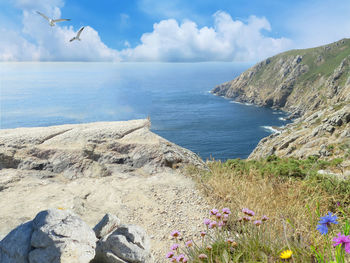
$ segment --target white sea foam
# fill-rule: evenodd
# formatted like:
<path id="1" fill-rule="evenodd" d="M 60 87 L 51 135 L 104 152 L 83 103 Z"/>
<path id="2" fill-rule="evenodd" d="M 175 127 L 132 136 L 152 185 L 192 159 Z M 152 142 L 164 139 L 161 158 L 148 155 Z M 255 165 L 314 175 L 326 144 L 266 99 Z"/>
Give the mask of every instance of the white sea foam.
<path id="1" fill-rule="evenodd" d="M 280 133 L 280 131 L 276 129 L 271 126 L 259 126 L 262 128 L 266 131 L 273 133 Z"/>
<path id="2" fill-rule="evenodd" d="M 230 101 L 230 103 L 241 104 L 239 105 L 253 106 L 257 106 L 251 103 L 244 103 L 236 101 Z"/>
<path id="3" fill-rule="evenodd" d="M 279 117 L 278 119 L 282 121 L 286 121 L 287 120 L 283 117 Z"/>

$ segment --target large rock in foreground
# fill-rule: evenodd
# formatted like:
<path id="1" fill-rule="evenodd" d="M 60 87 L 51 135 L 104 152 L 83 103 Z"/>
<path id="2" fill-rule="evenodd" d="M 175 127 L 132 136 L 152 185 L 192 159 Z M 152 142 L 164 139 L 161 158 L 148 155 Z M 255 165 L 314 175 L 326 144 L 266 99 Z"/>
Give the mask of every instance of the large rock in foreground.
<path id="1" fill-rule="evenodd" d="M 96 241 L 97 241 L 94 231 L 83 221 L 76 215 L 68 211 L 64 211 L 56 209 L 50 209 L 39 213 L 33 221 L 33 232 L 31 238 L 31 245 L 32 249 L 29 254 L 29 263 L 36 263 L 47 262 L 58 263 L 65 262 L 88 263 L 94 258 L 95 254 Z"/>
<path id="2" fill-rule="evenodd" d="M 58 263 L 88 263 L 94 258 L 97 239 L 93 230 L 77 216 L 71 212 L 55 209 L 51 209 L 38 213 L 34 220 L 19 226 L 9 233 L 0 243 L 0 263 L 41 263 L 45 262 Z"/>
<path id="3" fill-rule="evenodd" d="M 97 244 L 96 253 L 96 263 L 144 263 L 148 262 L 151 263 L 150 252 L 150 241 L 145 231 L 140 227 L 136 225 L 120 225 L 116 230 L 100 239 Z"/>
<path id="4" fill-rule="evenodd" d="M 0 168 L 12 168 L 24 170 L 33 170 L 44 171 L 43 176 L 52 176 L 52 174 L 62 174 L 68 179 L 75 179 L 81 177 L 101 177 L 110 175 L 116 172 L 128 172 L 140 169 L 149 174 L 161 171 L 165 168 L 177 168 L 190 163 L 199 167 L 204 165 L 200 158 L 190 151 L 176 145 L 149 131 L 150 120 L 134 120 L 122 122 L 104 122 L 84 124 L 55 126 L 49 127 L 23 128 L 0 130 Z"/>

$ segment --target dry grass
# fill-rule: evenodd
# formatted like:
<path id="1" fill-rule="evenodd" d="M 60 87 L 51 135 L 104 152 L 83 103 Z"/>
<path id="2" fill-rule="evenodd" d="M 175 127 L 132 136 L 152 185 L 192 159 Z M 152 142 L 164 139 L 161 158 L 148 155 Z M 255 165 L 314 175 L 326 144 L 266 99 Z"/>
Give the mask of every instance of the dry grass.
<path id="1" fill-rule="evenodd" d="M 317 232 L 316 227 L 320 215 L 325 215 L 328 211 L 337 212 L 335 203 L 345 197 L 340 194 L 338 195 L 325 191 L 323 187 L 313 184 L 311 185 L 309 180 L 283 176 L 279 176 L 275 174 L 266 174 L 262 175 L 258 170 L 253 168 L 246 171 L 236 170 L 226 166 L 220 162 L 208 162 L 211 171 L 206 173 L 192 168 L 189 173 L 198 180 L 198 184 L 214 206 L 219 207 L 229 207 L 231 211 L 236 212 L 236 218 L 242 215 L 240 212 L 242 208 L 246 207 L 256 212 L 259 216 L 266 215 L 270 218 L 269 223 L 270 227 L 268 245 L 273 250 L 284 249 L 292 246 L 294 250 L 298 251 L 299 255 L 294 257 L 295 262 L 311 262 L 313 257 L 309 247 L 312 245 L 321 249 L 326 245 L 325 239 Z M 278 257 L 268 262 L 277 262 Z"/>

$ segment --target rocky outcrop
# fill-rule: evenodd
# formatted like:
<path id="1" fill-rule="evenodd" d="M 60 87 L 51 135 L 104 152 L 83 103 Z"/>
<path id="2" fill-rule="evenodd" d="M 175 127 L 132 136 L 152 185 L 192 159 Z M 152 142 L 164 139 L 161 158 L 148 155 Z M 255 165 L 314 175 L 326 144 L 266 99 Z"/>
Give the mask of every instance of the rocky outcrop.
<path id="1" fill-rule="evenodd" d="M 264 158 L 273 154 L 284 157 L 292 156 L 299 158 L 305 158 L 309 156 L 316 156 L 327 159 L 336 157 L 349 158 L 350 152 L 350 144 L 348 134 L 350 128 L 349 124 L 350 84 L 350 39 L 344 39 L 322 47 L 302 50 L 293 50 L 277 55 L 257 64 L 243 73 L 234 80 L 220 85 L 212 90 L 214 94 L 231 98 L 236 101 L 252 103 L 258 105 L 282 109 L 291 113 L 287 119 L 293 119 L 293 123 L 281 128 L 279 132 L 262 139 L 248 158 L 255 159 Z"/>
<path id="2" fill-rule="evenodd" d="M 283 157 L 287 157 L 291 156 L 299 158 L 306 158 L 309 156 L 314 156 L 322 158 L 334 158 L 338 157 L 346 159 L 350 159 L 350 105 L 336 104 L 335 106 L 314 112 L 307 113 L 302 117 L 296 119 L 294 123 L 289 124 L 278 133 L 269 136 L 261 140 L 248 158 L 255 159 L 265 158 L 272 154 Z M 345 168 L 350 170 L 350 162 Z"/>
<path id="3" fill-rule="evenodd" d="M 257 105 L 278 108 L 285 110 L 292 113 L 295 112 L 304 113 L 321 109 L 335 103 L 344 102 L 350 100 L 350 81 L 349 77 L 350 47 L 350 39 L 343 39 L 343 40 L 324 46 L 316 48 L 301 50 L 293 50 L 277 55 L 257 64 L 246 71 L 233 80 L 217 86 L 212 91 L 213 94 L 227 97 L 239 102 L 243 102 L 252 103 Z"/>
<path id="4" fill-rule="evenodd" d="M 205 201 L 195 186 L 195 182 L 181 173 L 187 164 L 205 167 L 205 165 L 197 155 L 158 136 L 149 130 L 150 122 L 146 119 L 125 122 L 108 122 L 58 126 L 42 128 L 24 128 L 0 130 L 0 208 L 0 238 L 15 240 L 19 233 L 22 237 L 15 242 L 29 244 L 22 238 L 26 232 L 30 242 L 32 227 L 25 223 L 33 219 L 38 212 L 50 207 L 72 211 L 90 226 L 95 226 L 94 230 L 98 239 L 113 231 L 123 222 L 134 225 L 139 225 L 149 233 L 152 245 L 153 262 L 164 262 L 164 251 L 169 247 L 168 233 L 174 229 L 183 229 L 185 238 L 189 238 L 197 233 L 197 229 L 193 228 L 201 218 L 205 217 L 208 209 Z M 5 257 L 12 255 L 20 263 L 22 252 L 32 248 L 2 245 L 2 249 L 7 251 Z M 16 235 L 9 237 L 9 232 L 20 224 L 24 224 L 22 228 L 15 229 Z M 110 213 L 101 222 L 101 216 Z"/>
<path id="5" fill-rule="evenodd" d="M 57 174 L 61 174 L 68 179 L 75 179 L 81 177 L 101 177 L 108 176 L 115 172 L 128 172 L 141 169 L 150 174 L 161 171 L 166 168 L 175 169 L 189 163 L 199 166 L 205 166 L 200 158 L 191 152 L 168 141 L 149 131 L 150 120 L 134 120 L 136 121 L 120 122 L 96 123 L 34 128 L 22 128 L 6 130 L 0 130 L 0 169 L 9 168 L 41 171 L 44 176 L 53 176 Z"/>

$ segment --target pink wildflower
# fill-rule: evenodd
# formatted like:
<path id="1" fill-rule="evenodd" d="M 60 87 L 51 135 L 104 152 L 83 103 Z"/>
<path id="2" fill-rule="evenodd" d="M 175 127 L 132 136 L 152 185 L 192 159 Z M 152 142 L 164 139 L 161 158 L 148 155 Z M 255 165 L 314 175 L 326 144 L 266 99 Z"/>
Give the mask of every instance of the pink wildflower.
<path id="1" fill-rule="evenodd" d="M 207 259 L 208 258 L 206 254 L 201 254 L 197 257 L 200 259 Z"/>
<path id="2" fill-rule="evenodd" d="M 246 222 L 251 220 L 251 218 L 246 216 L 242 218 L 244 222 L 245 220 Z"/>
<path id="3" fill-rule="evenodd" d="M 217 226 L 217 222 L 216 221 L 212 221 L 209 226 L 210 229 L 215 228 Z"/>
<path id="4" fill-rule="evenodd" d="M 255 214 L 256 213 L 251 210 L 247 208 L 243 208 L 242 211 L 244 213 L 249 216 L 254 216 Z"/>
<path id="5" fill-rule="evenodd" d="M 341 234 L 342 233 L 337 233 L 338 237 L 335 237 L 333 240 L 333 246 L 335 247 L 339 245 L 341 245 L 344 249 L 346 253 L 350 254 L 350 235 L 346 236 Z"/>
<path id="6" fill-rule="evenodd" d="M 169 258 L 173 258 L 174 254 L 174 253 L 175 252 L 171 251 L 167 253 L 166 257 Z"/>
<path id="7" fill-rule="evenodd" d="M 221 219 L 222 215 L 221 213 L 217 213 L 216 216 L 217 219 Z"/>
<path id="8" fill-rule="evenodd" d="M 172 237 L 176 237 L 175 238 L 180 236 L 180 232 L 176 230 L 172 232 L 171 235 Z"/>
<path id="9" fill-rule="evenodd" d="M 229 208 L 223 208 L 222 211 L 223 213 L 228 215 L 232 213 L 231 212 Z"/>
<path id="10" fill-rule="evenodd" d="M 180 254 L 177 258 L 177 262 L 183 262 L 184 258 L 185 260 L 185 255 L 184 254 Z"/>
<path id="11" fill-rule="evenodd" d="M 261 220 L 263 221 L 267 221 L 269 218 L 265 215 L 263 215 Z"/>
<path id="12" fill-rule="evenodd" d="M 205 231 L 201 231 L 203 232 L 200 232 L 201 237 L 205 237 L 206 236 L 206 232 Z"/>
<path id="13" fill-rule="evenodd" d="M 170 249 L 173 250 L 177 250 L 179 248 L 179 244 L 173 244 Z"/>
<path id="14" fill-rule="evenodd" d="M 259 226 L 263 223 L 262 222 L 261 220 L 255 220 L 253 223 L 254 225 Z"/>
<path id="15" fill-rule="evenodd" d="M 207 218 L 205 219 L 204 220 L 204 224 L 208 226 L 210 224 L 211 220 Z"/>
<path id="16" fill-rule="evenodd" d="M 213 208 L 215 209 L 213 209 L 210 211 L 211 215 L 216 215 L 219 211 L 220 210 Z"/>
<path id="17" fill-rule="evenodd" d="M 187 247 L 192 247 L 193 245 L 193 244 L 192 240 L 190 240 L 185 243 Z"/>
<path id="18" fill-rule="evenodd" d="M 210 251 L 212 250 L 212 246 L 211 245 L 207 245 L 206 248 L 209 252 Z"/>
<path id="19" fill-rule="evenodd" d="M 219 228 L 220 227 L 221 227 L 225 226 L 225 222 L 221 221 L 218 223 Z"/>

